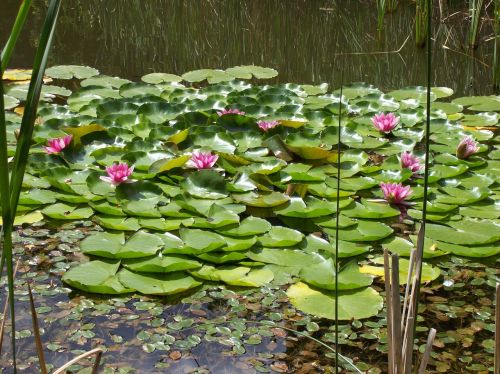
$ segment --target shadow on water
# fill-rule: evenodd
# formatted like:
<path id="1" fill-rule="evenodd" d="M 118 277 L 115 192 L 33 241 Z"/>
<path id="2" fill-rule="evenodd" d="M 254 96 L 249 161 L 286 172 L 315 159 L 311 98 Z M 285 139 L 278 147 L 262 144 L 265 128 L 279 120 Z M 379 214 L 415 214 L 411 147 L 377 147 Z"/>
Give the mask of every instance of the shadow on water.
<path id="1" fill-rule="evenodd" d="M 339 70 L 344 69 L 344 82 L 365 81 L 384 89 L 392 89 L 425 83 L 425 51 L 414 46 L 413 35 L 414 3 L 401 1 L 397 11 L 386 16 L 384 33 L 377 34 L 376 7 L 372 0 L 208 0 L 194 3 L 186 0 L 109 0 L 104 3 L 99 0 L 66 0 L 63 5 L 50 64 L 82 64 L 97 67 L 102 73 L 137 80 L 140 76 L 155 71 L 178 73 L 200 68 L 223 68 L 244 64 L 270 66 L 279 70 L 279 82 L 314 83 L 328 82 L 336 87 L 340 84 Z M 493 43 L 491 22 L 485 17 L 480 32 L 480 46 L 473 56 L 463 47 L 468 24 L 463 4 L 454 3 L 446 11 L 446 23 L 435 22 L 435 43 L 433 85 L 452 87 L 458 95 L 489 94 L 493 92 L 491 84 Z M 45 4 L 44 0 L 34 0 L 34 13 L 28 21 L 30 26 L 23 36 L 11 66 L 24 67 L 31 65 L 36 37 L 41 25 Z M 10 23 L 3 20 L 13 20 L 18 4 L 18 0 L 2 0 L 2 21 L 0 25 L 0 42 L 5 43 Z M 378 53 L 400 50 L 398 53 Z M 440 16 L 437 7 L 434 16 Z"/>

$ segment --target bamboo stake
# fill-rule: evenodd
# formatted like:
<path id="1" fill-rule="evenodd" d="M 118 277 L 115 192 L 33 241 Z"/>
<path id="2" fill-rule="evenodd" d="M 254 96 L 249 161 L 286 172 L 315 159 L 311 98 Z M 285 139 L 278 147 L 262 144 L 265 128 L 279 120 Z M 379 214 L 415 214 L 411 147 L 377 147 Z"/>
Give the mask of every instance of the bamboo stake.
<path id="1" fill-rule="evenodd" d="M 402 322 L 402 330 L 405 319 L 405 317 L 407 310 L 408 306 L 407 308 L 408 299 L 410 288 L 410 283 L 412 280 L 414 266 L 415 254 L 416 253 L 415 249 L 412 249 L 410 256 L 408 274 L 405 290 L 405 294 L 403 303 Z"/>
<path id="2" fill-rule="evenodd" d="M 386 301 L 387 315 L 386 320 L 387 318 L 388 356 L 388 374 L 397 374 L 393 371 L 395 370 L 394 363 L 394 347 L 392 343 L 392 338 L 393 334 L 392 329 L 392 304 L 391 295 L 392 297 L 391 288 L 391 280 L 389 253 L 387 249 L 384 250 L 384 269 L 385 291 Z"/>
<path id="3" fill-rule="evenodd" d="M 434 341 L 436 335 L 436 331 L 433 327 L 429 333 L 427 341 L 426 346 L 418 372 L 418 374 L 425 374 L 425 372 L 430 356 L 432 349 L 432 345 Z"/>
<path id="4" fill-rule="evenodd" d="M 500 374 L 500 283 L 497 283 L 496 288 L 496 292 L 495 325 L 495 345 L 494 366 L 494 374 Z"/>
<path id="5" fill-rule="evenodd" d="M 31 310 L 32 321 L 34 332 L 34 336 L 39 362 L 40 369 L 43 374 L 48 374 L 47 370 L 46 365 L 44 353 L 43 346 L 39 330 L 39 325 L 35 306 L 32 292 L 29 280 L 27 284 L 29 294 L 29 298 Z"/>
<path id="6" fill-rule="evenodd" d="M 3 341 L 5 326 L 7 318 L 7 314 L 9 303 L 9 294 L 7 290 L 6 296 L 5 303 L 3 311 L 3 317 L 2 322 L 0 326 L 0 354 L 1 354 L 3 343 Z M 14 269 L 14 277 L 16 276 L 19 264 L 19 260 L 17 260 L 16 265 Z"/>
<path id="7" fill-rule="evenodd" d="M 399 288 L 399 258 L 397 254 L 392 254 L 391 257 L 391 284 L 392 318 L 393 323 L 392 327 L 394 354 L 395 352 L 394 359 L 395 367 L 394 371 L 396 374 L 400 373 L 401 363 L 401 353 L 400 348 L 402 345 L 401 322 L 401 306 Z"/>
<path id="8" fill-rule="evenodd" d="M 97 374 L 101 359 L 103 351 L 101 348 L 96 348 L 89 351 L 78 356 L 68 362 L 58 369 L 53 372 L 53 374 L 61 374 L 65 372 L 65 369 L 87 357 L 94 355 L 96 356 L 94 364 L 92 370 L 91 374 Z"/>

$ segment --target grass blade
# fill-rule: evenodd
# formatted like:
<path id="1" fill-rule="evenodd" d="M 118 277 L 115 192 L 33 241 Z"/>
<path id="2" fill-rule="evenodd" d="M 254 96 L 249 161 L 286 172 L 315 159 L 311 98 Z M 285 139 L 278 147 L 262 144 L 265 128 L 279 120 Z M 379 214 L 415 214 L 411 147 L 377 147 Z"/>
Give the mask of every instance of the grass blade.
<path id="1" fill-rule="evenodd" d="M 3 72 L 7 67 L 11 56 L 18 39 L 19 35 L 21 31 L 24 26 L 27 16 L 31 6 L 32 0 L 24 0 L 21 5 L 8 40 L 0 56 L 1 66 L 0 70 Z M 0 77 L 4 75 L 2 74 Z M 3 108 L 3 104 L 1 107 Z"/>
<path id="2" fill-rule="evenodd" d="M 60 7 L 61 0 L 51 0 L 42 30 L 42 32 L 37 50 L 33 67 L 33 71 L 27 97 L 27 100 L 21 125 L 18 143 L 16 150 L 11 178 L 10 197 L 11 214 L 14 214 L 17 206 L 21 189 L 31 143 L 38 105 L 39 100 L 43 83 L 43 77 L 47 63 L 48 56 Z"/>

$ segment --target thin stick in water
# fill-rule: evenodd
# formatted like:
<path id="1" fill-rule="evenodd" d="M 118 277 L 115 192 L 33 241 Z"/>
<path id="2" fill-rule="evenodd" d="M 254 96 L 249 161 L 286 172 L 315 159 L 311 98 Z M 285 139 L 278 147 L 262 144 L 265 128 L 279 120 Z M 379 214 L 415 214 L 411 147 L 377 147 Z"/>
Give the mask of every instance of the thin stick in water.
<path id="1" fill-rule="evenodd" d="M 45 359 L 42 342 L 39 330 L 39 325 L 35 306 L 32 292 L 29 280 L 27 283 L 31 312 L 34 336 L 35 341 L 36 345 L 39 362 L 40 369 L 42 374 L 48 374 L 46 366 Z"/>
<path id="2" fill-rule="evenodd" d="M 394 347 L 392 343 L 392 338 L 393 334 L 392 329 L 392 306 L 391 295 L 392 297 L 391 288 L 390 258 L 388 250 L 384 248 L 384 269 L 385 291 L 386 300 L 387 316 L 387 326 L 388 348 L 388 373 L 393 374 L 395 369 L 394 360 Z"/>
<path id="3" fill-rule="evenodd" d="M 401 321 L 401 306 L 399 286 L 400 286 L 399 279 L 399 258 L 397 254 L 391 254 L 391 291 L 392 313 L 392 321 L 393 347 L 395 367 L 394 372 L 398 374 L 401 362 L 401 353 L 400 349 L 402 346 Z"/>
<path id="4" fill-rule="evenodd" d="M 426 346 L 418 372 L 418 374 L 425 374 L 425 372 L 430 356 L 432 350 L 432 346 L 436 335 L 436 329 L 432 328 L 429 333 L 427 341 Z"/>
<path id="5" fill-rule="evenodd" d="M 496 289 L 496 302 L 495 325 L 495 343 L 494 370 L 494 374 L 500 374 L 500 284 L 497 282 Z"/>

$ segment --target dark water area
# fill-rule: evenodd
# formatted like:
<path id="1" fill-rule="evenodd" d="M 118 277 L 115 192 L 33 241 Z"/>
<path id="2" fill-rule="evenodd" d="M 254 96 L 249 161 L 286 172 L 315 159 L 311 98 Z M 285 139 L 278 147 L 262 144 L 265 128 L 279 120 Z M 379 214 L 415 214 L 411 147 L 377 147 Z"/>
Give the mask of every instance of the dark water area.
<path id="1" fill-rule="evenodd" d="M 409 1 L 399 1 L 398 10 L 385 16 L 385 30 L 381 33 L 377 32 L 377 11 L 375 0 L 207 0 L 203 1 L 171 0 L 142 1 L 136 0 L 64 0 L 49 64 L 82 64 L 98 68 L 102 73 L 137 80 L 143 75 L 152 72 L 182 73 L 198 68 L 221 68 L 250 64 L 273 67 L 279 71 L 278 81 L 308 84 L 329 83 L 335 87 L 340 86 L 342 70 L 344 82 L 366 81 L 386 90 L 412 85 L 426 85 L 426 62 L 425 49 L 415 47 L 413 31 L 415 4 Z M 493 28 L 488 13 L 492 13 L 491 5 L 480 21 L 479 48 L 470 52 L 464 45 L 470 22 L 467 18 L 467 1 L 449 1 L 442 15 L 435 1 L 433 34 L 434 42 L 432 85 L 452 87 L 458 95 L 492 94 Z M 12 60 L 11 67 L 29 67 L 32 62 L 38 34 L 45 13 L 47 0 L 34 0 L 32 14 Z M 4 44 L 17 10 L 19 0 L 2 0 L 0 6 L 0 44 Z"/>

